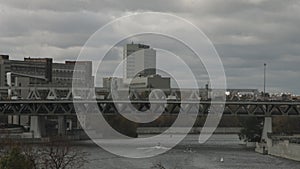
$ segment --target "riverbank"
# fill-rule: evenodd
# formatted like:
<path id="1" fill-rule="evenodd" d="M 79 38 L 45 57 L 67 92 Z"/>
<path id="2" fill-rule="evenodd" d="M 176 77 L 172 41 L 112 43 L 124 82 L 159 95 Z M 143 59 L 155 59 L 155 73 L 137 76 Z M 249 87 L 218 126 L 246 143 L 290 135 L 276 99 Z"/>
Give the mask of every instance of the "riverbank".
<path id="1" fill-rule="evenodd" d="M 292 160 L 299 161 L 300 163 L 300 135 L 290 136 L 274 136 L 274 135 L 269 137 L 269 143 L 257 143 L 256 146 L 255 151 L 262 154 L 266 154 L 284 158 Z"/>

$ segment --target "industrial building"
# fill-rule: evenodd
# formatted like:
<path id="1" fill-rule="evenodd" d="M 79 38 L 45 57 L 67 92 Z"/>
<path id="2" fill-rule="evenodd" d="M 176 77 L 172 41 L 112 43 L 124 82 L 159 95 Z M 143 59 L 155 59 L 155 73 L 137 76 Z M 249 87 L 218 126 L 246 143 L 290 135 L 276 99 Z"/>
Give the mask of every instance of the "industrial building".
<path id="1" fill-rule="evenodd" d="M 65 63 L 53 63 L 53 58 L 24 58 L 24 60 L 10 60 L 8 55 L 0 55 L 0 87 L 8 86 L 10 85 L 15 86 L 28 87 L 32 86 L 45 87 L 72 87 L 72 82 L 81 86 L 88 87 L 93 87 L 94 83 L 94 79 L 92 75 L 92 61 L 77 61 L 79 62 L 71 61 L 65 61 Z M 75 64 L 77 64 L 76 71 L 83 75 L 73 80 L 73 75 Z M 7 73 L 10 73 L 11 77 L 7 78 Z M 9 78 L 10 82 L 7 81 Z"/>
<path id="2" fill-rule="evenodd" d="M 110 90 L 111 88 L 120 89 L 125 88 L 125 84 L 124 83 L 123 78 L 115 77 L 107 77 L 103 78 L 103 88 L 106 89 Z"/>
<path id="3" fill-rule="evenodd" d="M 155 75 L 151 75 L 146 77 L 140 76 L 142 77 L 136 77 L 133 79 L 132 80 L 130 84 L 130 88 L 147 88 L 152 89 L 150 88 L 156 89 L 154 88 L 161 89 L 170 89 L 170 78 L 168 77 L 163 77 L 157 74 Z"/>

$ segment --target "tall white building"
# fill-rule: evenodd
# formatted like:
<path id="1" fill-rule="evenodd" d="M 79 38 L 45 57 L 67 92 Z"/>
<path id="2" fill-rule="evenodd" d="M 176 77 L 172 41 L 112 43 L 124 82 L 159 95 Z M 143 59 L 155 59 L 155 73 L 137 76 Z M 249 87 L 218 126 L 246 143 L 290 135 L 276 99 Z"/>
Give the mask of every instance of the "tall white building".
<path id="1" fill-rule="evenodd" d="M 126 63 L 124 67 L 124 78 L 128 80 L 133 78 L 138 75 L 145 76 L 155 75 L 156 73 L 156 50 L 155 50 L 149 47 L 151 46 L 141 44 L 137 44 L 131 43 L 133 44 L 126 44 L 124 48 L 123 57 L 123 59 L 126 59 Z"/>

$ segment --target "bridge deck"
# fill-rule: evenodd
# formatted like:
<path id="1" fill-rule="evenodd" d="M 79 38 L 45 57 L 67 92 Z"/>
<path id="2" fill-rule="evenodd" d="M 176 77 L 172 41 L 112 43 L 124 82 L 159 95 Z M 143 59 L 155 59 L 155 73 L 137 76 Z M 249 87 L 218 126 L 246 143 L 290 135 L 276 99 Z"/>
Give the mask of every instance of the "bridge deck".
<path id="1" fill-rule="evenodd" d="M 168 115 L 177 115 L 181 109 L 185 112 L 196 114 L 203 116 L 211 112 L 212 107 L 225 109 L 223 115 L 240 116 L 300 116 L 300 102 L 271 102 L 267 101 L 263 102 L 255 101 L 228 101 L 224 102 L 218 101 L 211 102 L 211 101 L 183 100 L 185 101 L 175 100 L 170 100 L 166 101 L 160 100 L 151 101 L 151 105 L 148 100 L 131 100 L 133 101 L 119 100 L 115 101 L 111 100 L 2 100 L 0 103 L 0 115 L 14 115 L 20 114 L 29 115 L 76 115 L 75 109 L 83 113 L 90 113 L 97 109 L 106 115 L 115 115 L 120 111 L 127 113 L 132 113 L 133 111 L 130 107 L 134 106 L 134 111 L 138 110 L 140 111 L 144 111 L 150 108 L 150 105 L 156 107 L 154 111 L 163 107 L 163 114 Z"/>

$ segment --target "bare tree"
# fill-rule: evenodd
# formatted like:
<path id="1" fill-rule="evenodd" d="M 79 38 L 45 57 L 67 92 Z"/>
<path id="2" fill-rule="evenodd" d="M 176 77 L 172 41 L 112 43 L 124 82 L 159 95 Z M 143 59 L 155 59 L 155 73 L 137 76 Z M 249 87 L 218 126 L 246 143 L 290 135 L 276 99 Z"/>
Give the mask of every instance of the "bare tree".
<path id="1" fill-rule="evenodd" d="M 10 150 L 14 149 L 19 150 L 18 152 L 26 159 L 26 163 L 30 164 L 30 168 L 35 169 L 76 169 L 83 168 L 84 164 L 88 162 L 86 159 L 89 153 L 84 152 L 73 145 L 69 141 L 65 139 L 59 138 L 51 139 L 51 141 L 47 143 L 43 144 L 30 144 L 16 141 L 10 138 L 0 139 L 0 144 L 1 150 L 0 157 L 4 157 L 11 154 Z"/>
<path id="2" fill-rule="evenodd" d="M 88 154 L 79 150 L 79 149 L 74 146 L 71 145 L 67 140 L 61 139 L 56 139 L 51 141 L 47 144 L 43 146 L 42 151 L 42 164 L 43 168 L 48 169 L 77 169 L 82 168 L 87 161 L 86 158 Z"/>
<path id="3" fill-rule="evenodd" d="M 32 169 L 40 169 L 40 167 L 42 163 L 41 158 L 42 160 L 41 152 L 39 148 L 40 147 L 35 146 L 31 144 L 23 144 L 22 149 L 22 150 L 24 154 L 30 162 L 32 165 Z"/>

